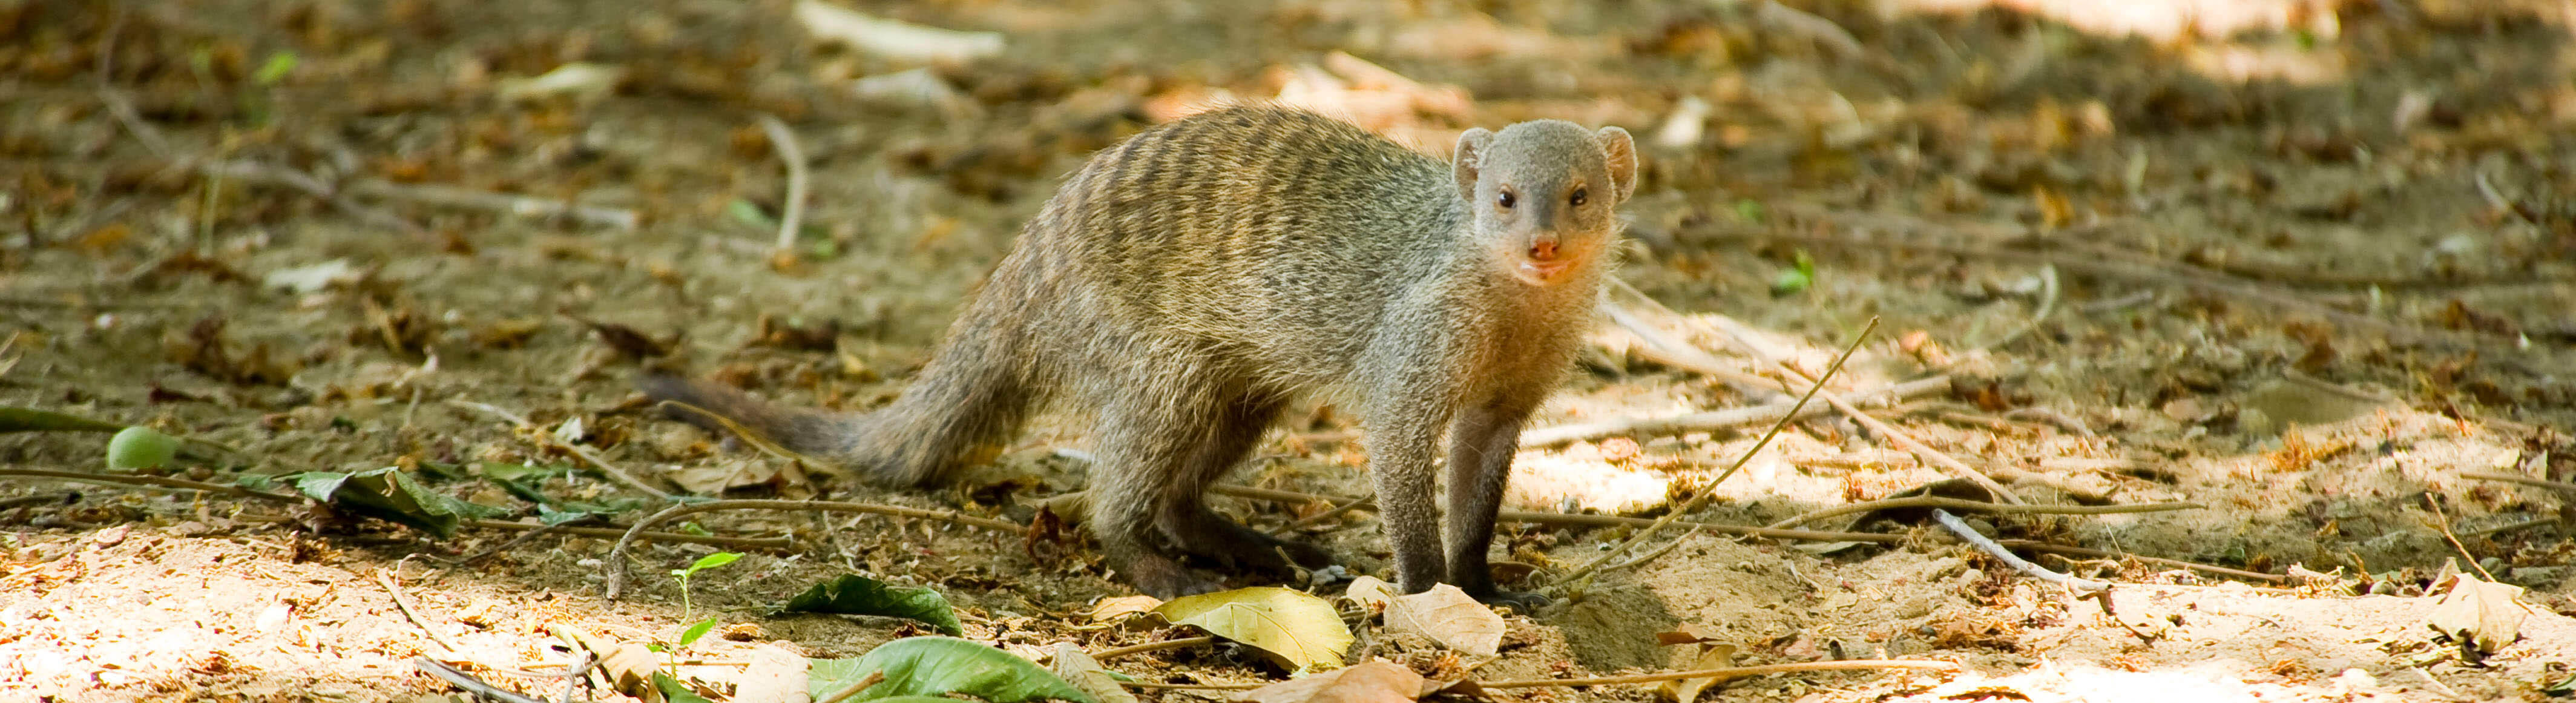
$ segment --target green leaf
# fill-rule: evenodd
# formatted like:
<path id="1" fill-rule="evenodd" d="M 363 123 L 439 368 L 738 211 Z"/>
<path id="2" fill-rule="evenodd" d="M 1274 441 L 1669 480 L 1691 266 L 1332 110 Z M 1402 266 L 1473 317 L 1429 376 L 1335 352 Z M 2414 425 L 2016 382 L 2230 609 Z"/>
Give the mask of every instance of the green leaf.
<path id="1" fill-rule="evenodd" d="M 176 457 L 181 444 L 178 438 L 141 426 L 126 427 L 113 436 L 106 447 L 106 463 L 109 468 L 128 471 L 161 467 Z"/>
<path id="2" fill-rule="evenodd" d="M 774 230 L 780 225 L 759 205 L 747 200 L 737 199 L 727 203 L 727 214 L 736 220 L 757 229 Z"/>
<path id="3" fill-rule="evenodd" d="M 704 697 L 691 687 L 666 673 L 656 671 L 651 676 L 651 681 L 656 689 L 668 703 L 714 703 L 709 699 Z"/>
<path id="4" fill-rule="evenodd" d="M 873 579 L 853 574 L 845 574 L 832 580 L 820 583 L 789 599 L 779 607 L 778 612 L 808 612 L 899 617 L 926 623 L 944 634 L 963 635 L 962 626 L 945 597 L 934 589 L 894 587 Z"/>
<path id="5" fill-rule="evenodd" d="M 878 672 L 885 678 L 845 700 L 851 701 L 898 700 L 908 697 L 964 693 L 995 703 L 1018 703 L 1035 700 L 1060 700 L 1078 703 L 1097 703 L 1093 697 L 1025 659 L 974 641 L 945 637 L 924 636 L 899 639 L 881 646 L 856 659 L 817 659 L 809 670 L 808 691 L 818 698 L 835 694 Z"/>
<path id="6" fill-rule="evenodd" d="M 738 553 L 721 551 L 701 557 L 688 567 L 680 575 L 684 577 L 692 576 L 701 571 L 720 567 L 731 563 L 741 558 L 744 554 Z"/>
<path id="7" fill-rule="evenodd" d="M 684 648 L 689 646 L 704 636 L 715 627 L 718 622 L 718 617 L 711 617 L 692 625 L 683 632 L 677 645 Z"/>
<path id="8" fill-rule="evenodd" d="M 1181 597 L 1167 602 L 1153 611 L 1172 623 L 1196 626 L 1220 637 L 1249 645 L 1282 661 L 1290 668 L 1300 670 L 1341 664 L 1341 655 L 1355 639 L 1330 602 L 1310 594 L 1278 587 L 1258 587 Z"/>
<path id="9" fill-rule="evenodd" d="M 1765 209 L 1759 201 L 1747 198 L 1738 200 L 1734 205 L 1734 211 L 1736 216 L 1740 221 L 1751 224 L 1761 224 L 1765 218 Z"/>
<path id="10" fill-rule="evenodd" d="M 1795 253 L 1794 267 L 1780 270 L 1772 284 L 1772 294 L 1777 295 L 1788 295 L 1804 291 L 1812 286 L 1815 276 L 1815 270 L 1812 258 L 1803 249 Z"/>
<path id="11" fill-rule="evenodd" d="M 261 66 L 254 72 L 253 77 L 255 84 L 263 86 L 274 85 L 295 69 L 298 63 L 298 56 L 292 51 L 281 51 L 271 54 Z"/>
<path id="12" fill-rule="evenodd" d="M 81 431 L 118 432 L 127 426 L 85 417 L 50 411 L 11 406 L 0 406 L 0 432 L 45 431 Z"/>
<path id="13" fill-rule="evenodd" d="M 463 517 L 481 517 L 506 514 L 507 510 L 463 501 L 425 488 L 394 466 L 358 473 L 330 472 L 306 472 L 284 476 L 303 495 L 353 513 L 406 525 L 443 537 L 451 536 Z"/>

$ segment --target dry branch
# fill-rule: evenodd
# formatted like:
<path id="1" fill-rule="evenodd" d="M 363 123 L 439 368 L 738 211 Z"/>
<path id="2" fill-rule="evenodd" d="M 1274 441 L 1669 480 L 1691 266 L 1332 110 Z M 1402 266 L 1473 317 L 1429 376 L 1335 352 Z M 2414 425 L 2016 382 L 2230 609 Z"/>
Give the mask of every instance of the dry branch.
<path id="1" fill-rule="evenodd" d="M 1842 515 L 1891 509 L 1928 507 L 2006 513 L 2058 514 L 2087 515 L 2139 513 L 2199 509 L 2207 507 L 2197 503 L 2181 502 L 2096 506 L 2080 506 L 2005 504 L 1932 496 L 1914 496 L 1863 502 L 1822 509 L 1778 521 L 1767 526 L 1771 528 L 1785 528 Z"/>
<path id="2" fill-rule="evenodd" d="M 1868 338 L 1878 325 L 1878 319 L 1873 317 L 1865 327 L 1787 412 L 1767 430 L 1753 446 L 1747 449 L 1724 471 L 1698 490 L 1693 497 L 1593 560 L 1554 582 L 1549 588 L 1560 591 L 1569 584 L 1578 585 L 1585 583 L 1590 574 L 1616 560 L 1682 516 L 1700 508 L 1715 494 L 1714 488 L 1736 472 L 1756 454 L 1766 447 L 1787 423 L 1808 401 L 1821 394 L 1825 383 L 1837 374 L 1849 358 Z"/>
<path id="3" fill-rule="evenodd" d="M 2083 591 L 2102 591 L 2111 587 L 2108 582 L 2075 577 L 2050 570 L 2017 556 L 1945 510 L 1935 508 L 1932 513 L 1936 521 L 1965 541 L 2015 569 L 2035 578 Z"/>
<path id="4" fill-rule="evenodd" d="M 1524 448 L 1545 448 L 1581 441 L 1618 436 L 1665 436 L 1694 432 L 1732 429 L 1780 421 L 1798 403 L 1794 401 L 1784 401 L 1764 405 L 1664 417 L 1640 418 L 1617 418 L 1593 422 L 1533 429 L 1522 434 L 1520 446 Z M 1951 378 L 1945 375 L 1893 384 L 1853 394 L 1867 401 L 1903 400 L 1946 391 L 1951 387 Z M 1833 411 L 1825 405 L 1801 409 L 1790 421 L 1802 420 Z"/>

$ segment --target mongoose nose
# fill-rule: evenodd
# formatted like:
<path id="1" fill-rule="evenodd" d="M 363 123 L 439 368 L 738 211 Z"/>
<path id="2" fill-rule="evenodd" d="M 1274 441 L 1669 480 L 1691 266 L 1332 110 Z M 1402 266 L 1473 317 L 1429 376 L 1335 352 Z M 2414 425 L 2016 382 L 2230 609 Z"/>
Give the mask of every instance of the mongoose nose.
<path id="1" fill-rule="evenodd" d="M 1552 240 L 1540 240 L 1531 247 L 1528 254 L 1530 259 L 1540 262 L 1554 261 L 1558 257 L 1557 243 Z"/>

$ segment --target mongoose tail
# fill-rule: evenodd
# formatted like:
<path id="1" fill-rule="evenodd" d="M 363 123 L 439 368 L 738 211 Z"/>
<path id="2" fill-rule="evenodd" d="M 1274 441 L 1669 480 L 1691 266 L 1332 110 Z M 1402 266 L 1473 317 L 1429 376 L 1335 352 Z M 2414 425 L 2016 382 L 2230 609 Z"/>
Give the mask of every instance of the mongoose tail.
<path id="1" fill-rule="evenodd" d="M 932 360 L 894 403 L 869 413 L 839 413 L 775 405 L 718 383 L 657 374 L 640 377 L 638 387 L 654 400 L 682 403 L 724 418 L 767 441 L 854 473 L 863 482 L 890 487 L 921 487 L 939 484 L 957 469 L 989 461 L 1019 429 L 1037 398 L 1027 390 L 1026 367 L 1018 358 L 1016 330 L 1006 329 L 1008 316 L 980 308 L 1002 304 L 1008 296 L 984 296 L 953 327 Z M 723 423 L 684 408 L 666 408 L 667 415 L 724 436 L 734 431 Z"/>

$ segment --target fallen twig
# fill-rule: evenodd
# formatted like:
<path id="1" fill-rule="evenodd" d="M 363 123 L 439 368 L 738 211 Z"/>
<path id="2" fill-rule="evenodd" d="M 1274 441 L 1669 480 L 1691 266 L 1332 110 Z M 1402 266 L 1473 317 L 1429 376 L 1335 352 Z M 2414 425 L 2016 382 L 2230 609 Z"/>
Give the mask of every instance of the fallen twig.
<path id="1" fill-rule="evenodd" d="M 1649 526 L 1638 531 L 1600 556 L 1552 583 L 1549 588 L 1561 593 L 1565 586 L 1585 584 L 1590 574 L 1611 563 L 1680 517 L 1696 510 L 1707 502 L 1715 493 L 1715 487 L 1737 471 L 1768 444 L 1807 401 L 1821 394 L 1824 384 L 1838 373 L 1848 359 L 1877 327 L 1878 319 L 1874 317 L 1789 410 L 1760 437 L 1755 444 L 1741 453 L 1732 465 L 1698 490 L 1690 500 L 1672 509 Z"/>
<path id="2" fill-rule="evenodd" d="M 661 500 L 671 500 L 674 496 L 641 480 L 604 460 L 588 449 L 568 443 L 553 440 L 550 433 L 532 423 L 523 416 L 489 404 L 452 399 L 449 404 L 459 407 L 481 411 L 511 422 L 535 442 L 543 446 L 557 448 L 576 456 L 613 479 Z"/>
<path id="3" fill-rule="evenodd" d="M 633 543 L 643 535 L 645 528 L 686 515 L 711 511 L 738 510 L 817 511 L 871 514 L 934 520 L 1007 531 L 1026 531 L 1026 526 L 1018 523 L 966 515 L 952 511 L 920 509 L 869 503 L 834 501 L 744 499 L 740 500 L 718 500 L 670 506 L 632 525 L 620 538 L 607 557 L 607 575 L 606 596 L 613 600 L 621 597 L 628 574 L 626 554 Z"/>
<path id="4" fill-rule="evenodd" d="M 2488 472 L 2463 472 L 2459 475 L 2465 478 L 2505 482 L 2550 489 L 2570 494 L 2576 496 L 2576 483 L 2559 482 L 2511 474 Z"/>
<path id="5" fill-rule="evenodd" d="M 782 205 L 776 249 L 781 252 L 791 251 L 800 230 L 808 189 L 809 167 L 803 152 L 790 128 L 776 117 L 764 114 L 758 118 L 774 149 L 785 164 L 788 179 L 786 197 Z"/>
<path id="6" fill-rule="evenodd" d="M 1113 648 L 1089 655 L 1095 660 L 1101 660 L 1148 652 L 1197 646 L 1214 643 L 1219 639 L 1212 636 L 1199 636 L 1132 645 Z"/>
<path id="7" fill-rule="evenodd" d="M 1792 400 L 1757 406 L 1653 418 L 1621 418 L 1533 429 L 1522 433 L 1519 445 L 1524 448 L 1543 448 L 1613 436 L 1666 436 L 1690 432 L 1732 429 L 1779 421 L 1799 404 Z M 1901 400 L 1947 391 L 1951 388 L 1951 377 L 1945 375 L 1887 385 L 1853 394 L 1864 401 Z M 1830 406 L 1801 408 L 1789 421 L 1796 421 L 1832 412 Z"/>
<path id="8" fill-rule="evenodd" d="M 376 575 L 376 580 L 387 592 L 404 617 L 442 649 L 450 653 L 463 654 L 462 650 L 449 641 L 418 614 L 406 595 L 392 579 L 391 570 L 379 569 Z"/>
<path id="9" fill-rule="evenodd" d="M 1939 451 L 1861 410 L 1835 393 L 1822 391 L 1819 396 L 1836 409 L 1875 434 L 1896 444 L 1898 448 L 1924 456 L 1960 477 L 1976 483 L 2004 502 L 2017 504 L 2025 502 L 1982 472 Z M 1761 342 L 1735 325 L 1720 325 L 1722 334 L 1733 340 L 1749 354 L 1793 377 L 1818 380 L 1765 348 Z M 1660 303 L 1615 278 L 1611 283 L 1619 291 L 1656 307 L 1666 314 L 1673 314 Z"/>
<path id="10" fill-rule="evenodd" d="M 2465 561 L 2485 580 L 2494 582 L 2495 578 L 2464 545 L 2451 530 L 2447 516 L 2441 508 L 2438 499 L 2428 492 L 2422 496 L 2435 518 L 2433 525 L 2446 541 L 2454 547 Z"/>
<path id="11" fill-rule="evenodd" d="M 2537 518 L 2476 530 L 2466 533 L 2470 537 L 2484 537 L 2500 533 L 2532 527 L 2554 524 L 2560 522 L 2560 518 L 2554 516 Z"/>
<path id="12" fill-rule="evenodd" d="M 587 225 L 633 230 L 640 226 L 640 215 L 633 210 L 581 204 L 563 200 L 476 190 L 441 184 L 407 184 L 371 179 L 358 179 L 347 183 L 341 190 L 389 200 L 504 213 L 527 217 L 568 220 Z"/>
<path id="13" fill-rule="evenodd" d="M 225 494 L 283 503 L 296 503 L 304 500 L 298 496 L 255 490 L 246 487 L 136 474 L 103 474 L 35 469 L 0 468 L 0 476 L 17 476 L 45 478 L 110 485 L 154 486 Z"/>
<path id="14" fill-rule="evenodd" d="M 1693 346 L 1672 338 L 1624 307 L 1604 301 L 1599 307 L 1602 314 L 1643 343 L 1639 349 L 1649 361 L 1718 379 L 1739 391 L 1762 398 L 1787 398 L 1791 391 L 1785 383 L 1728 367 L 1717 358 Z"/>
<path id="15" fill-rule="evenodd" d="M 1927 507 L 2006 513 L 2061 514 L 2084 515 L 2140 513 L 2198 509 L 2207 507 L 2198 503 L 2180 502 L 2094 506 L 2036 505 L 2017 505 L 1932 496 L 1914 496 L 1863 502 L 1817 510 L 1775 522 L 1766 527 L 1785 528 L 1841 515 L 1890 509 Z"/>
<path id="16" fill-rule="evenodd" d="M 2007 411 L 2003 416 L 2008 419 L 2032 418 L 2057 427 L 2083 438 L 2093 438 L 2098 435 L 2080 421 L 2050 409 L 2035 407 L 2026 407 Z"/>
<path id="17" fill-rule="evenodd" d="M 1686 520 L 1676 521 L 1696 530 L 1767 538 L 1816 541 L 1852 541 L 1882 543 L 1895 543 L 1902 540 L 1899 536 L 1875 533 L 1836 532 L 1789 529 L 1775 529 Z M 1591 515 L 1533 511 L 1502 510 L 1497 513 L 1498 522 L 1569 527 L 1646 527 L 1656 523 L 1658 519 L 1605 515 Z M 1293 503 L 1327 502 L 1336 503 L 1358 500 L 1357 510 L 1375 510 L 1371 501 L 1275 489 L 1258 488 L 1233 484 L 1216 484 L 1209 488 L 1209 492 L 1244 498 Z"/>
<path id="18" fill-rule="evenodd" d="M 514 692 L 476 678 L 444 663 L 425 657 L 413 659 L 416 668 L 432 676 L 475 695 L 480 699 L 486 699 L 503 703 L 548 703 L 542 699 Z"/>
<path id="19" fill-rule="evenodd" d="M 60 504 L 67 505 L 76 502 L 80 495 L 76 492 L 62 492 L 41 494 L 0 499 L 0 510 L 4 510 L 27 506 L 51 504 Z"/>
<path id="20" fill-rule="evenodd" d="M 2232 577 L 2276 583 L 2282 583 L 2290 580 L 2288 576 L 2241 570 L 2192 562 L 2056 544 L 2032 540 L 2002 540 L 1997 543 L 2010 548 L 2030 550 L 2091 559 L 2131 559 L 2141 562 L 2194 570 Z"/>
<path id="21" fill-rule="evenodd" d="M 1935 508 L 1932 515 L 1940 524 L 1962 539 L 1998 560 L 2032 577 L 2082 591 L 2102 591 L 2111 588 L 2108 582 L 2080 578 L 2047 569 L 2013 554 L 2001 545 L 1970 527 L 1963 521 L 1945 510 Z"/>

